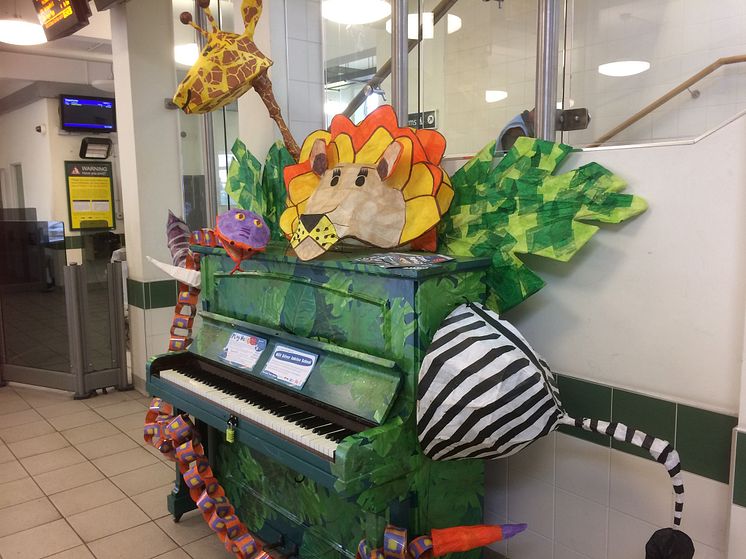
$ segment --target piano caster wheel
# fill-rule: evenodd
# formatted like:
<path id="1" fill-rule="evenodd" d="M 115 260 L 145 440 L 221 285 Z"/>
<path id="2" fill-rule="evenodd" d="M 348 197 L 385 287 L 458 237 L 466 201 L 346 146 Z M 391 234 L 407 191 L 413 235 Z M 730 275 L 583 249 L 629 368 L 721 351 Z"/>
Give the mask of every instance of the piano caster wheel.
<path id="1" fill-rule="evenodd" d="M 293 543 L 284 551 L 283 555 L 285 559 L 297 559 L 299 556 L 299 548 L 297 544 Z"/>
<path id="2" fill-rule="evenodd" d="M 284 536 L 279 536 L 281 537 L 277 540 L 271 543 L 264 544 L 263 547 L 264 550 L 270 550 L 275 549 L 284 545 Z"/>

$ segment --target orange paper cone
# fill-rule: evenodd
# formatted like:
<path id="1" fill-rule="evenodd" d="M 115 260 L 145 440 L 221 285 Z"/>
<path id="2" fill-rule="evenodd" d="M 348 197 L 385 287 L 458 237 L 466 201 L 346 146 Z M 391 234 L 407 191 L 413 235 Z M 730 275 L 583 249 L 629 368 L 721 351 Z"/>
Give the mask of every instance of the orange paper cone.
<path id="1" fill-rule="evenodd" d="M 464 526 L 432 530 L 431 537 L 433 544 L 433 556 L 438 557 L 454 552 L 464 552 L 479 547 L 485 546 L 498 541 L 509 538 L 526 529 L 527 524 L 505 524 L 501 525 L 486 525 Z"/>

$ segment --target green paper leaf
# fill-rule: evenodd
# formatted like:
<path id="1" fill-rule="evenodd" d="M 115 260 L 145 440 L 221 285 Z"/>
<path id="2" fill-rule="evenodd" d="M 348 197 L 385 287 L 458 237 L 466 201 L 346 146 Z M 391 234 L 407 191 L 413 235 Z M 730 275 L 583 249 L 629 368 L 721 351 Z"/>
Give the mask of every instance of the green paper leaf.
<path id="1" fill-rule="evenodd" d="M 494 142 L 487 145 L 451 177 L 455 193 L 451 206 L 438 228 L 441 251 L 447 254 L 465 256 L 491 256 L 493 265 L 484 278 L 489 290 L 487 304 L 497 311 L 502 312 L 516 305 L 541 288 L 545 284 L 515 254 L 532 254 L 566 262 L 579 251 L 599 229 L 584 221 L 617 223 L 638 215 L 648 207 L 641 197 L 619 193 L 625 186 L 624 181 L 597 163 L 591 163 L 563 174 L 555 175 L 555 170 L 572 150 L 571 146 L 523 137 L 519 139 L 493 169 Z"/>

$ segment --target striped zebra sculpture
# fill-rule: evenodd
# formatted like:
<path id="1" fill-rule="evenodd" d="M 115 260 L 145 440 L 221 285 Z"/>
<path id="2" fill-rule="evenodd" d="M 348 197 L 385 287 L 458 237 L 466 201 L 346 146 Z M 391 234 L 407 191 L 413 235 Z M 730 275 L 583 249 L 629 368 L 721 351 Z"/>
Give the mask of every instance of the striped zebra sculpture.
<path id="1" fill-rule="evenodd" d="M 675 497 L 671 540 L 690 539 L 677 529 L 681 523 L 684 499 L 684 492 L 679 455 L 670 443 L 620 423 L 584 418 L 572 418 L 563 410 L 555 378 L 547 363 L 532 348 L 515 327 L 479 303 L 468 303 L 458 307 L 446 318 L 435 335 L 422 364 L 419 375 L 417 416 L 419 440 L 424 454 L 434 460 L 451 460 L 475 458 L 491 459 L 511 456 L 562 425 L 570 425 L 626 442 L 647 450 L 654 460 L 664 465 L 672 480 Z M 675 559 L 692 555 L 664 555 Z"/>

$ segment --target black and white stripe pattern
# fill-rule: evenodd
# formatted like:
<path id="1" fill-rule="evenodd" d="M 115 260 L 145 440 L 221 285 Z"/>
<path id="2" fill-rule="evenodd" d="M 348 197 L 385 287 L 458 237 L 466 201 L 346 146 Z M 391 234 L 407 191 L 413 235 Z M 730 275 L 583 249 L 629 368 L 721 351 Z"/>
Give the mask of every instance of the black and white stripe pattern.
<path id="1" fill-rule="evenodd" d="M 516 329 L 479 303 L 459 306 L 445 321 L 436 335 L 423 361 L 418 386 L 418 434 L 424 453 L 433 459 L 494 458 L 514 454 L 538 438 L 549 433 L 554 429 L 561 414 L 556 383 L 545 362 L 535 353 Z"/>
<path id="2" fill-rule="evenodd" d="M 672 479 L 675 496 L 674 527 L 680 526 L 683 507 L 683 485 L 678 454 L 668 442 L 621 424 L 589 419 L 573 419 L 563 411 L 555 378 L 548 365 L 511 324 L 480 304 L 464 304 L 455 309 L 445 320 L 436 334 L 423 361 L 419 376 L 417 416 L 418 437 L 424 454 L 435 460 L 448 460 L 472 458 L 500 458 L 512 455 L 554 430 L 560 424 L 571 425 L 610 436 L 648 450 L 654 459 L 664 465 Z"/>
<path id="3" fill-rule="evenodd" d="M 560 424 L 578 427 L 588 431 L 610 436 L 619 442 L 626 442 L 648 451 L 654 460 L 664 465 L 672 481 L 675 499 L 673 523 L 675 527 L 680 526 L 682 517 L 684 501 L 684 490 L 679 454 L 668 441 L 649 435 L 644 432 L 617 422 L 608 422 L 600 420 L 584 418 L 576 419 L 565 415 L 560 418 Z"/>

